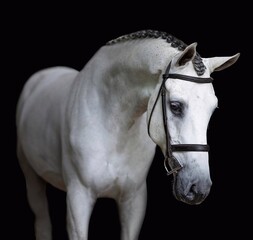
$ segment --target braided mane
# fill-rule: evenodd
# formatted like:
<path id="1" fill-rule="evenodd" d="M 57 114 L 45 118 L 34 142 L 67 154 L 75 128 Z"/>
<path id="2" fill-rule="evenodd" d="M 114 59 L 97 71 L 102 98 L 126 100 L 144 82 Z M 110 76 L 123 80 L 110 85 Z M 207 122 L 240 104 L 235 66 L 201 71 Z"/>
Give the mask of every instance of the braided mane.
<path id="1" fill-rule="evenodd" d="M 171 44 L 171 47 L 176 48 L 180 51 L 182 51 L 188 46 L 184 42 L 178 39 L 172 35 L 165 32 L 154 30 L 142 30 L 136 32 L 124 35 L 112 40 L 107 42 L 106 45 L 111 45 L 126 41 L 138 39 L 148 39 L 161 38 L 165 40 L 167 42 Z M 201 56 L 197 53 L 194 59 L 192 60 L 194 68 L 196 72 L 199 76 L 204 74 L 206 68 L 202 60 Z"/>

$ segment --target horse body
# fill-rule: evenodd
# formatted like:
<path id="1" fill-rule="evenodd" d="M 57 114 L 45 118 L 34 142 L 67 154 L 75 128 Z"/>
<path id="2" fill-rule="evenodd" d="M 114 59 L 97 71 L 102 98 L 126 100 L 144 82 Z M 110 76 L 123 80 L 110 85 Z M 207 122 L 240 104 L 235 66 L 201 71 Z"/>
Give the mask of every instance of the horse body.
<path id="1" fill-rule="evenodd" d="M 146 177 L 155 153 L 157 143 L 165 153 L 164 134 L 161 117 L 161 107 L 157 105 L 151 120 L 151 138 L 147 130 L 147 120 L 151 118 L 150 112 L 158 93 L 161 76 L 168 64 L 174 59 L 175 63 L 171 65 L 173 71 L 191 75 L 196 75 L 191 61 L 196 53 L 194 44 L 187 48 L 183 52 L 171 46 L 161 38 L 155 39 L 139 39 L 103 46 L 99 50 L 80 72 L 73 69 L 62 67 L 56 67 L 43 70 L 33 75 L 25 86 L 19 101 L 17 111 L 18 154 L 20 163 L 26 177 L 28 197 L 31 206 L 37 218 L 36 225 L 36 239 L 51 240 L 51 226 L 47 206 L 44 183 L 48 182 L 58 188 L 67 192 L 67 223 L 69 238 L 73 240 L 83 240 L 88 238 L 88 223 L 96 199 L 100 197 L 108 197 L 113 198 L 117 201 L 119 208 L 119 214 L 122 225 L 122 240 L 137 239 L 144 215 L 146 204 Z M 167 117 L 170 124 L 171 141 L 175 143 L 186 143 L 190 141 L 196 143 L 206 143 L 206 137 L 205 133 L 209 119 L 217 103 L 212 84 L 201 85 L 172 79 L 166 83 L 170 101 L 180 101 L 186 103 L 187 113 L 183 121 L 171 114 Z M 208 194 L 211 184 L 208 165 L 208 154 L 197 152 L 175 153 L 187 167 L 179 172 L 175 187 L 175 195 L 178 199 L 183 200 L 183 191 L 188 197 L 188 203 L 201 202 Z M 206 60 L 206 64 L 210 65 L 203 76 L 209 76 L 213 69 L 225 64 L 229 67 L 228 60 L 238 58 L 234 57 L 223 58 L 215 65 Z M 188 192 L 193 192 L 193 185 L 196 192 L 200 190 L 201 196 L 197 201 L 193 193 L 189 196 Z M 176 67 L 177 63 L 187 58 L 187 66 Z M 197 120 L 194 114 L 198 109 L 204 112 Z M 193 179 L 193 168 L 198 172 L 198 177 Z M 204 184 L 197 186 L 201 179 Z"/>

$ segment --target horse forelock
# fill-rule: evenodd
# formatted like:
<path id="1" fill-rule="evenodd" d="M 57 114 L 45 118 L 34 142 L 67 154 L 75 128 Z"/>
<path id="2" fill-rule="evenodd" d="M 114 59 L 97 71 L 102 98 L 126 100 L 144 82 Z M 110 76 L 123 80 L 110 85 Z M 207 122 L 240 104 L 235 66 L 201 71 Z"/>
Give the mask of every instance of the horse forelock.
<path id="1" fill-rule="evenodd" d="M 170 46 L 179 50 L 179 51 L 183 51 L 187 46 L 184 42 L 178 39 L 174 36 L 166 32 L 155 30 L 142 30 L 140 31 L 139 31 L 124 35 L 112 40 L 108 41 L 105 45 L 112 45 L 123 42 L 132 40 L 145 39 L 159 39 L 157 38 L 163 39 L 168 43 L 172 45 Z M 204 75 L 206 68 L 199 53 L 197 53 L 195 57 L 192 62 L 193 62 L 193 66 L 198 76 Z"/>

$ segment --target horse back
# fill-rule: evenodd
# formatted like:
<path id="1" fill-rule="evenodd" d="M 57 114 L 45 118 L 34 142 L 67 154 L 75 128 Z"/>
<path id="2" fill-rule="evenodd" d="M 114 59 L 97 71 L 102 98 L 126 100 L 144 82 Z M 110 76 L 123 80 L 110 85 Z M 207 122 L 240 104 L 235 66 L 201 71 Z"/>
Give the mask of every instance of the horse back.
<path id="1" fill-rule="evenodd" d="M 52 67 L 40 71 L 32 75 L 28 80 L 24 86 L 17 104 L 16 120 L 17 132 L 18 148 L 22 149 L 23 154 L 29 163 L 40 176 L 46 178 L 54 176 L 61 176 L 61 137 L 64 131 L 63 126 L 67 102 L 75 78 L 78 73 L 76 70 L 65 67 Z"/>

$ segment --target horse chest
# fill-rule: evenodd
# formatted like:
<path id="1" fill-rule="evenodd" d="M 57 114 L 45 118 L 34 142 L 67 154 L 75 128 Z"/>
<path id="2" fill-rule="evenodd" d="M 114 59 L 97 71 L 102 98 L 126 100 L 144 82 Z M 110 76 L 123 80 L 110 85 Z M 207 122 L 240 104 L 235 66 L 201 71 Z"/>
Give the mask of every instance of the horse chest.
<path id="1" fill-rule="evenodd" d="M 136 138 L 128 138 L 124 143 L 119 141 L 114 141 L 108 139 L 106 143 L 95 144 L 95 146 L 101 146 L 95 148 L 81 142 L 81 140 L 75 142 L 76 152 L 79 152 L 78 157 L 73 156 L 70 161 L 71 167 L 67 164 L 65 167 L 65 171 L 70 175 L 69 169 L 71 168 L 75 170 L 75 175 L 83 184 L 93 190 L 99 196 L 114 197 L 124 190 L 125 191 L 129 192 L 137 188 L 145 181 L 147 173 L 155 153 L 155 145 L 150 141 L 145 141 L 145 137 L 141 135 Z M 85 145 L 85 147 L 81 146 Z"/>
<path id="2" fill-rule="evenodd" d="M 150 164 L 149 163 L 150 160 L 145 161 L 145 159 L 134 159 L 137 161 L 132 162 L 131 159 L 125 159 L 119 156 L 115 157 L 106 160 L 102 163 L 96 164 L 95 162 L 92 174 L 84 173 L 86 177 L 89 176 L 89 181 L 90 186 L 95 192 L 98 197 L 108 197 L 117 198 L 124 194 L 134 192 L 142 185 L 146 178 L 146 174 L 142 174 L 147 171 Z M 136 163 L 139 161 L 141 163 Z M 142 169 L 142 171 L 139 170 Z"/>

